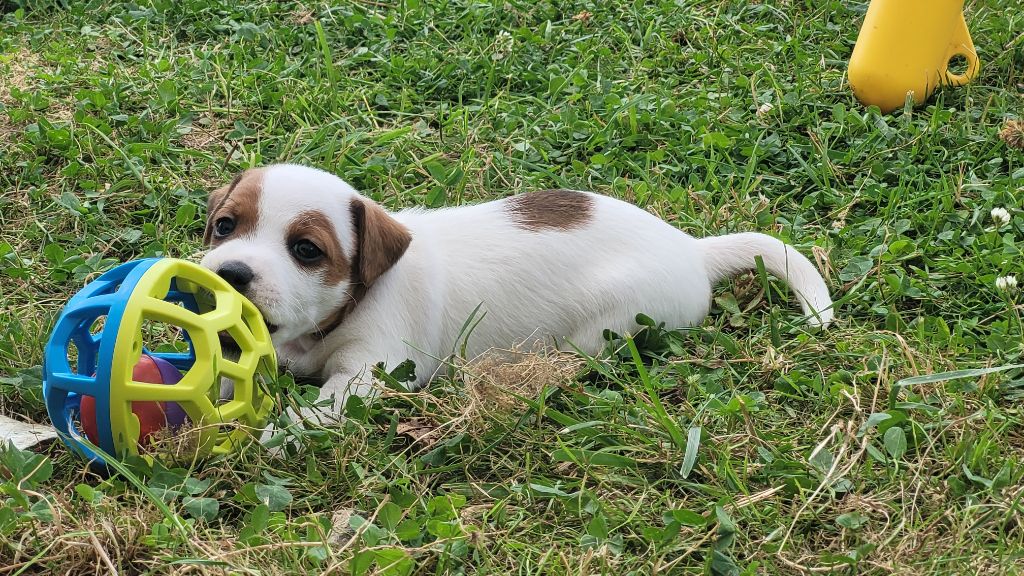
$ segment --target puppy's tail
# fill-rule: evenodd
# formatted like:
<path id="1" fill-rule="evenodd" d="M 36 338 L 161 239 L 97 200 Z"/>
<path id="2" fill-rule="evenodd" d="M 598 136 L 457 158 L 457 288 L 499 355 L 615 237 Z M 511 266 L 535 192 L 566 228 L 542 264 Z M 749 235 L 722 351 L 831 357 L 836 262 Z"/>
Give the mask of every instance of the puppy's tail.
<path id="1" fill-rule="evenodd" d="M 739 233 L 700 239 L 699 244 L 703 250 L 706 270 L 712 285 L 727 277 L 756 268 L 756 257 L 761 256 L 766 270 L 777 278 L 785 280 L 799 300 L 811 326 L 826 327 L 834 317 L 832 300 L 823 278 L 809 260 L 792 247 L 772 237 L 757 233 Z"/>

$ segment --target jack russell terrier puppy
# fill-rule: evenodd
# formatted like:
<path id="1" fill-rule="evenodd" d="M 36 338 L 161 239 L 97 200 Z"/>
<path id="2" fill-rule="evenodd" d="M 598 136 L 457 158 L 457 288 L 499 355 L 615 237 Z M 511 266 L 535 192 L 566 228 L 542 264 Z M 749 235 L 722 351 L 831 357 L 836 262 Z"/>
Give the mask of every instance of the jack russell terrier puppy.
<path id="1" fill-rule="evenodd" d="M 325 378 L 320 399 L 334 397 L 335 412 L 339 413 L 348 394 L 366 395 L 372 391 L 371 368 L 382 360 L 388 369 L 409 358 L 416 363 L 416 386 L 429 381 L 459 345 L 465 323 L 476 311 L 479 322 L 467 337 L 467 358 L 492 349 L 543 342 L 596 355 L 602 350 L 604 328 L 623 335 L 639 330 L 634 317 L 641 312 L 675 329 L 700 324 L 709 311 L 713 285 L 728 276 L 754 268 L 760 255 L 768 272 L 788 283 L 812 326 L 826 326 L 833 318 L 832 301 L 822 276 L 803 255 L 775 238 L 753 232 L 697 239 L 633 205 L 603 195 L 569 190 L 547 190 L 464 207 L 388 212 L 333 174 L 307 167 L 283 164 L 244 171 L 228 185 L 210 193 L 204 242 L 212 248 L 200 262 L 223 277 L 257 306 L 268 324 L 280 363 L 297 375 Z"/>

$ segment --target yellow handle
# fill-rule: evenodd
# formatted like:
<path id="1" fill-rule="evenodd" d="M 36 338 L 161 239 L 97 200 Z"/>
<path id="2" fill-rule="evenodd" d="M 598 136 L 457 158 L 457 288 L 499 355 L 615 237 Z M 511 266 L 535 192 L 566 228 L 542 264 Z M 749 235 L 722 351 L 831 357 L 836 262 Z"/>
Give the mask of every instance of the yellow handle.
<path id="1" fill-rule="evenodd" d="M 963 86 L 970 82 L 977 74 L 980 68 L 980 63 L 964 17 L 961 12 L 953 31 L 953 37 L 949 49 L 949 53 L 942 71 L 947 83 L 954 86 Z M 949 60 L 956 56 L 963 56 L 967 62 L 967 67 L 963 74 L 956 75 L 948 71 Z"/>

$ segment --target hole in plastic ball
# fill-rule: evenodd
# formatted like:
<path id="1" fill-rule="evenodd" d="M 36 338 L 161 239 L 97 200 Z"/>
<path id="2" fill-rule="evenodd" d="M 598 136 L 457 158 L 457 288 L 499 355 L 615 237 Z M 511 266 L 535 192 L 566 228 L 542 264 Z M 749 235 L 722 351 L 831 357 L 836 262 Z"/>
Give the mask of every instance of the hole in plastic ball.
<path id="1" fill-rule="evenodd" d="M 967 59 L 964 55 L 958 54 L 950 58 L 947 65 L 947 71 L 950 75 L 959 76 L 966 74 L 969 68 L 969 63 Z"/>
<path id="2" fill-rule="evenodd" d="M 92 323 L 89 328 L 89 332 L 95 337 L 100 337 L 104 328 L 106 320 L 106 316 L 104 315 L 96 318 Z"/>
<path id="3" fill-rule="evenodd" d="M 79 352 L 77 346 L 74 341 L 69 341 L 67 345 L 67 360 L 72 374 L 79 374 L 78 365 Z"/>
<path id="4" fill-rule="evenodd" d="M 154 320 L 144 319 L 141 329 L 142 340 L 148 350 L 152 352 L 175 353 L 187 352 L 189 348 L 185 330 L 177 326 Z"/>

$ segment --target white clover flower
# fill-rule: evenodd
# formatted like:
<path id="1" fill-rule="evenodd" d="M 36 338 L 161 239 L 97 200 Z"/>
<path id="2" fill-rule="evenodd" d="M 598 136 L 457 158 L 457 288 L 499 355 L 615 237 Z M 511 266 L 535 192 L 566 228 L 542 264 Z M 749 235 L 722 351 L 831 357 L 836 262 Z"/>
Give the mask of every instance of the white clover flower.
<path id="1" fill-rule="evenodd" d="M 998 277 L 996 278 L 995 283 L 996 288 L 1001 291 L 1011 293 L 1016 292 L 1018 288 L 1018 282 L 1015 276 L 1011 275 Z"/>
<path id="2" fill-rule="evenodd" d="M 507 31 L 500 31 L 496 37 L 493 44 L 493 51 L 492 58 L 495 60 L 502 60 L 510 55 L 514 46 L 514 37 Z"/>
<path id="3" fill-rule="evenodd" d="M 1009 211 L 1001 207 L 992 208 L 990 215 L 997 228 L 1010 224 L 1011 218 Z"/>
<path id="4" fill-rule="evenodd" d="M 760 105 L 756 112 L 756 118 L 761 119 L 772 111 L 775 107 L 770 103 L 767 102 Z"/>

